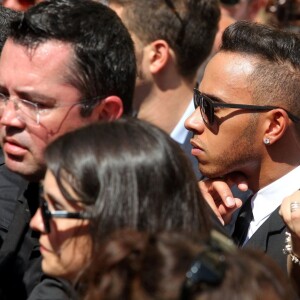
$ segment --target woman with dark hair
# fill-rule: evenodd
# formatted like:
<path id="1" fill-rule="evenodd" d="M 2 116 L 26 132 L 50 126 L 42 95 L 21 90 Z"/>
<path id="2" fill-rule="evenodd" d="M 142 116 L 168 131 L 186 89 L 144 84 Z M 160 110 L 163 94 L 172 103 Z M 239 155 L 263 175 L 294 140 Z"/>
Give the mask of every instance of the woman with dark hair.
<path id="1" fill-rule="evenodd" d="M 169 230 L 208 235 L 210 228 L 208 213 L 199 191 L 198 184 L 189 162 L 180 147 L 166 133 L 154 126 L 137 119 L 124 119 L 113 122 L 95 124 L 66 134 L 55 141 L 46 149 L 46 160 L 48 168 L 44 179 L 41 205 L 31 222 L 31 227 L 41 233 L 40 248 L 43 257 L 42 268 L 46 274 L 63 278 L 73 283 L 77 280 L 80 273 L 88 263 L 93 261 L 103 238 L 114 230 L 125 227 L 150 232 Z"/>
<path id="2" fill-rule="evenodd" d="M 199 243 L 199 237 L 195 239 L 177 232 L 162 232 L 155 234 L 151 234 L 128 230 L 122 230 L 114 233 L 99 247 L 97 256 L 81 281 L 86 284 L 86 291 L 82 299 L 87 300 L 197 300 L 279 300 L 294 300 L 298 299 L 295 294 L 288 279 L 276 264 L 263 253 L 256 250 L 250 250 L 233 248 L 229 249 L 213 241 L 209 243 L 206 239 L 201 240 L 203 244 Z"/>

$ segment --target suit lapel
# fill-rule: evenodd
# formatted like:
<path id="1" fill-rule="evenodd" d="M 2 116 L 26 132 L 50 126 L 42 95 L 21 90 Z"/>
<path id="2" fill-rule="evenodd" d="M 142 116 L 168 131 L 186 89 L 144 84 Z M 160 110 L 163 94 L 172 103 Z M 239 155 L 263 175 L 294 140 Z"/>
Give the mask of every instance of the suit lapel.
<path id="1" fill-rule="evenodd" d="M 244 246 L 247 247 L 258 248 L 264 251 L 265 252 L 267 252 L 269 239 L 272 235 L 279 234 L 280 234 L 285 227 L 286 226 L 279 214 L 279 211 L 280 205 L 270 216 L 259 228 L 252 236 L 249 240 Z"/>

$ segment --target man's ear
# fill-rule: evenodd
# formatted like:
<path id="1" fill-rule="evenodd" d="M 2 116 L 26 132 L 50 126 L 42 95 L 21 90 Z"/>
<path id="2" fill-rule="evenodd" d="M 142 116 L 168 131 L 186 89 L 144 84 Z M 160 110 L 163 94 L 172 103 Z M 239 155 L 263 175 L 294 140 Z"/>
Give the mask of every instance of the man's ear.
<path id="1" fill-rule="evenodd" d="M 93 119 L 110 121 L 118 119 L 122 116 L 123 112 L 123 103 L 121 99 L 117 96 L 110 96 L 100 101 L 99 103 L 94 109 L 92 113 Z"/>
<path id="2" fill-rule="evenodd" d="M 155 74 L 161 71 L 166 65 L 171 57 L 171 50 L 168 43 L 164 40 L 156 40 L 149 45 L 148 53 L 149 61 L 149 67 L 151 74 Z"/>
<path id="3" fill-rule="evenodd" d="M 270 144 L 272 144 L 281 139 L 288 127 L 291 121 L 289 117 L 286 112 L 282 109 L 275 109 L 268 112 L 267 111 L 268 117 L 266 121 L 266 126 L 265 137 L 269 139 L 270 140 Z"/>

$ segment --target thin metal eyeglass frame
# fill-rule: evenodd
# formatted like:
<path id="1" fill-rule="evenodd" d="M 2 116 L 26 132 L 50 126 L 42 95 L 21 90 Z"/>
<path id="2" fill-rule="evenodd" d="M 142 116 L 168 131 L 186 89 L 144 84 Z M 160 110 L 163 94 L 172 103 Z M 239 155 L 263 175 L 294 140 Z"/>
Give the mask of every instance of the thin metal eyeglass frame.
<path id="1" fill-rule="evenodd" d="M 196 89 L 194 89 L 194 95 L 193 99 L 195 108 L 200 107 L 201 114 L 203 119 L 206 124 L 212 126 L 214 123 L 215 118 L 214 113 L 214 109 L 215 107 L 232 108 L 237 108 L 247 110 L 260 112 L 273 110 L 274 109 L 283 109 L 287 114 L 292 121 L 296 123 L 300 122 L 300 118 L 294 115 L 285 109 L 281 107 L 277 106 L 262 106 L 242 104 L 228 103 L 219 103 L 215 102 L 207 96 Z M 206 102 L 206 106 L 204 106 L 204 102 Z M 209 111 L 205 110 L 209 109 Z"/>
<path id="2" fill-rule="evenodd" d="M 69 212 L 62 210 L 51 211 L 48 209 L 48 205 L 46 201 L 43 197 L 40 197 L 40 208 L 43 221 L 45 230 L 45 233 L 50 233 L 51 229 L 50 224 L 50 220 L 53 218 L 77 219 L 90 219 L 89 215 L 86 211 L 76 212 Z"/>
<path id="3" fill-rule="evenodd" d="M 178 19 L 183 26 L 184 23 L 177 10 L 175 6 L 172 1 L 173 0 L 165 0 L 165 3 L 168 7 L 174 14 Z"/>
<path id="4" fill-rule="evenodd" d="M 35 113 L 35 122 L 38 126 L 40 123 L 40 112 L 44 110 L 51 110 L 56 108 L 65 107 L 71 107 L 77 105 L 82 105 L 89 106 L 95 104 L 93 103 L 88 103 L 91 101 L 96 100 L 101 98 L 101 101 L 103 97 L 97 96 L 87 99 L 80 100 L 79 102 L 71 103 L 62 103 L 58 105 L 54 105 L 53 107 L 45 108 L 40 108 L 38 103 L 35 103 L 31 101 L 25 99 L 19 98 L 11 99 L 11 98 L 4 95 L 5 94 L 0 93 L 0 103 L 2 103 L 6 106 L 8 102 L 8 101 L 12 101 L 14 103 L 15 109 L 20 109 L 19 106 L 18 102 L 21 102 L 31 106 L 35 109 L 34 115 Z"/>

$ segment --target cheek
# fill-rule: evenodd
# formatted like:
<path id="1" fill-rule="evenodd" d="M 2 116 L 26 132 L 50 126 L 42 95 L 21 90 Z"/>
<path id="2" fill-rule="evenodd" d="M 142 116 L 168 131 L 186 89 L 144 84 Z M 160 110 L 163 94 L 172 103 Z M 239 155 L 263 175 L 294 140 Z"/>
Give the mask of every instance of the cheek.
<path id="1" fill-rule="evenodd" d="M 89 239 L 85 236 L 80 237 L 72 239 L 70 243 L 64 245 L 60 250 L 60 263 L 63 268 L 62 272 L 60 276 L 70 280 L 74 279 L 84 267 L 87 263 L 89 261 L 91 249 L 91 245 Z"/>
<path id="2" fill-rule="evenodd" d="M 49 143 L 58 137 L 68 132 L 83 126 L 91 122 L 91 116 L 89 117 L 82 118 L 80 114 L 80 106 L 74 106 L 67 109 L 56 110 L 55 113 L 48 116 L 43 116 L 43 126 L 46 133 L 47 134 L 43 136 Z"/>
<path id="3" fill-rule="evenodd" d="M 42 267 L 44 272 L 50 275 L 54 276 L 58 276 L 66 279 L 72 281 L 83 268 L 89 260 L 92 246 L 91 240 L 89 235 L 86 229 L 59 231 L 51 229 L 51 232 L 48 236 L 48 240 L 52 250 L 51 252 L 45 253 L 43 255 Z"/>

